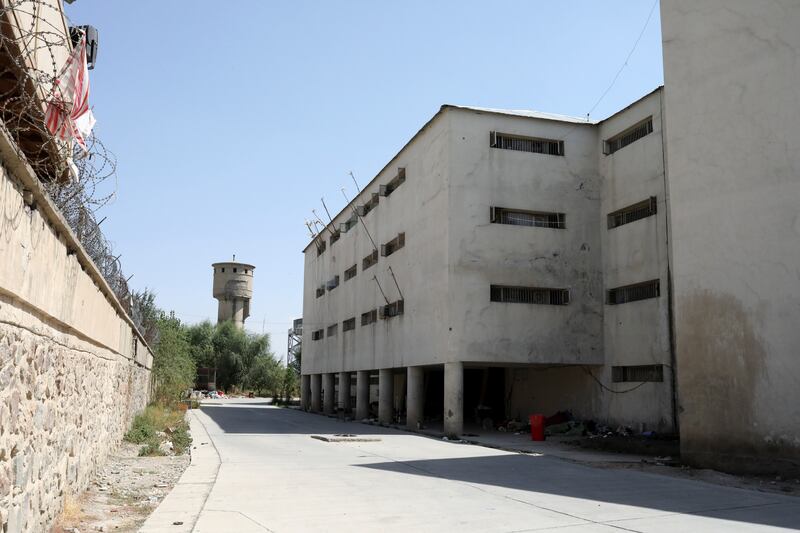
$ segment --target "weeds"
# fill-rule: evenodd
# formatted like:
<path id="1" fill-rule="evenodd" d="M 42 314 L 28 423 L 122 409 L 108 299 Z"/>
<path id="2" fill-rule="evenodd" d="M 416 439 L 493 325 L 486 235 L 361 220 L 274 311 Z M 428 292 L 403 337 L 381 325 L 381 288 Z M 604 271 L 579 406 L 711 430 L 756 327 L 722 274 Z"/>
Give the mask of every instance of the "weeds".
<path id="1" fill-rule="evenodd" d="M 136 444 L 143 444 L 139 456 L 152 456 L 163 455 L 159 445 L 167 439 L 171 440 L 176 454 L 182 454 L 190 447 L 191 438 L 188 432 L 188 425 L 185 420 L 185 411 L 162 404 L 151 404 L 140 414 L 135 417 L 130 429 L 124 437 L 126 441 Z"/>

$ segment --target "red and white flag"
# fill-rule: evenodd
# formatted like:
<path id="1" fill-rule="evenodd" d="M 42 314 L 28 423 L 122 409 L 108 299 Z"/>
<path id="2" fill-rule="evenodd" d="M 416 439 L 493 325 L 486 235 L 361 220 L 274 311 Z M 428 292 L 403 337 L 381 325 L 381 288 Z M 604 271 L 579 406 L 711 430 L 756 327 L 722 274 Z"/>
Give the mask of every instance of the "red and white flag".
<path id="1" fill-rule="evenodd" d="M 94 116 L 89 108 L 89 80 L 86 50 L 86 38 L 84 34 L 71 53 L 54 84 L 50 100 L 47 107 L 45 118 L 47 128 L 56 138 L 66 141 L 73 139 L 87 152 L 85 140 L 90 134 L 95 122 Z"/>

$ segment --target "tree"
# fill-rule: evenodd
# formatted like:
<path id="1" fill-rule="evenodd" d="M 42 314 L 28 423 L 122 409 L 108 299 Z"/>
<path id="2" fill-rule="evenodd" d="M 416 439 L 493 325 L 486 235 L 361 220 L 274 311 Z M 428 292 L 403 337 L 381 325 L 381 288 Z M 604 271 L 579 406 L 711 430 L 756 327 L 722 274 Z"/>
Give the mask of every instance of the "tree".
<path id="1" fill-rule="evenodd" d="M 283 368 L 277 360 L 270 354 L 257 357 L 254 361 L 248 373 L 247 377 L 246 386 L 253 389 L 260 395 L 266 393 L 270 395 L 273 399 L 279 398 L 283 383 Z"/>
<path id="2" fill-rule="evenodd" d="M 162 312 L 156 323 L 158 330 L 159 338 L 155 348 L 152 372 L 156 383 L 156 400 L 164 402 L 180 401 L 182 392 L 191 387 L 195 381 L 196 371 L 195 365 L 190 355 L 189 343 L 187 339 L 185 326 L 173 314 L 167 315 Z"/>
<path id="3" fill-rule="evenodd" d="M 140 333 L 151 347 L 158 343 L 158 339 L 159 327 L 158 322 L 160 317 L 164 312 L 158 308 L 155 302 L 156 294 L 152 291 L 146 288 L 142 291 L 135 291 L 131 296 L 131 317 Z"/>

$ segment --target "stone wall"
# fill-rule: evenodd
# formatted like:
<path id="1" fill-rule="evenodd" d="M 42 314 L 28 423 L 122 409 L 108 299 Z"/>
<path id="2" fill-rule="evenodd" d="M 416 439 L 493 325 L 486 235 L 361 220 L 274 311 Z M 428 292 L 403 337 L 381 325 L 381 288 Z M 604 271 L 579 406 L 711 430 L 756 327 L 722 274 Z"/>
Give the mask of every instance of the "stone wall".
<path id="1" fill-rule="evenodd" d="M 61 510 L 66 497 L 81 493 L 109 453 L 118 445 L 135 413 L 143 409 L 149 398 L 152 355 L 118 301 L 42 189 L 28 165 L 18 159 L 8 139 L 0 133 L 0 332 L 0 532 L 47 531 Z"/>

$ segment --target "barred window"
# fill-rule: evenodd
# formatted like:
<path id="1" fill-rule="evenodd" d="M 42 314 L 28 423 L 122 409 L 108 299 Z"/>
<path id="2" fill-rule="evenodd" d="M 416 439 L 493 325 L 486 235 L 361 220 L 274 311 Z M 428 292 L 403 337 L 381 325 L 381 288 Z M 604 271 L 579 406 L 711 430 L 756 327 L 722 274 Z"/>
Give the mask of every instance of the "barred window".
<path id="1" fill-rule="evenodd" d="M 357 264 L 355 264 L 351 266 L 351 267 L 344 271 L 344 281 L 347 281 L 351 279 L 357 275 Z"/>
<path id="2" fill-rule="evenodd" d="M 312 332 L 312 340 L 315 341 L 320 340 L 325 337 L 324 336 L 324 331 L 323 329 L 319 329 Z"/>
<path id="3" fill-rule="evenodd" d="M 384 244 L 381 245 L 381 255 L 385 257 L 391 255 L 398 250 L 404 247 L 405 243 L 405 233 L 399 233 L 398 236 Z"/>
<path id="4" fill-rule="evenodd" d="M 657 364 L 655 365 L 621 366 L 612 366 L 612 382 L 663 382 L 663 365 Z"/>
<path id="5" fill-rule="evenodd" d="M 604 142 L 604 154 L 609 155 L 638 140 L 653 132 L 652 116 L 648 118 L 609 139 Z"/>
<path id="6" fill-rule="evenodd" d="M 373 309 L 361 315 L 361 326 L 369 325 L 377 321 L 377 310 Z"/>
<path id="7" fill-rule="evenodd" d="M 351 317 L 351 318 L 344 321 L 343 320 L 342 327 L 342 331 L 344 332 L 354 330 L 356 326 L 356 321 L 355 317 Z"/>
<path id="8" fill-rule="evenodd" d="M 347 233 L 351 228 L 357 224 L 358 220 L 358 215 L 354 212 L 347 221 L 340 223 L 339 228 L 340 233 Z"/>
<path id="9" fill-rule="evenodd" d="M 386 319 L 404 314 L 404 300 L 398 300 L 387 304 L 379 308 L 380 311 L 379 316 L 382 319 Z"/>
<path id="10" fill-rule="evenodd" d="M 608 304 L 613 305 L 621 304 L 645 299 L 656 298 L 660 296 L 660 280 L 656 279 L 648 281 L 610 289 L 607 291 L 608 297 Z"/>
<path id="11" fill-rule="evenodd" d="M 316 297 L 318 298 L 324 295 L 325 293 L 325 286 L 323 283 L 323 285 L 317 288 L 316 291 Z"/>
<path id="12" fill-rule="evenodd" d="M 329 240 L 330 240 L 330 244 L 332 245 L 337 241 L 339 240 L 341 236 L 341 232 L 338 230 L 334 231 L 333 231 Z"/>
<path id="13" fill-rule="evenodd" d="M 338 329 L 338 324 L 333 324 L 327 327 L 327 335 L 328 337 L 335 336 L 337 335 Z"/>
<path id="14" fill-rule="evenodd" d="M 495 302 L 551 305 L 567 305 L 570 301 L 570 294 L 569 289 L 559 288 L 547 288 L 490 285 L 490 301 Z"/>
<path id="15" fill-rule="evenodd" d="M 515 210 L 499 207 L 491 207 L 490 210 L 491 223 L 536 227 L 565 229 L 565 215 L 562 213 L 555 213 L 519 210 Z"/>
<path id="16" fill-rule="evenodd" d="M 497 132 L 490 132 L 490 146 L 494 148 L 560 156 L 564 156 L 564 141 L 560 140 L 547 139 L 508 134 Z"/>
<path id="17" fill-rule="evenodd" d="M 651 197 L 648 199 L 637 203 L 608 214 L 608 228 L 610 229 L 642 219 L 657 214 L 657 197 Z"/>
<path id="18" fill-rule="evenodd" d="M 389 183 L 380 186 L 379 191 L 379 195 L 387 197 L 403 183 L 405 182 L 406 177 L 405 168 L 403 167 L 398 168 L 398 173 L 396 177 L 392 179 Z"/>
<path id="19" fill-rule="evenodd" d="M 323 254 L 326 250 L 327 244 L 325 240 L 320 239 L 317 243 L 317 251 L 318 257 Z"/>
<path id="20" fill-rule="evenodd" d="M 379 200 L 379 196 L 377 193 L 373 193 L 370 200 L 362 206 L 358 206 L 356 209 L 358 216 L 364 217 L 370 212 L 378 206 Z"/>
<path id="21" fill-rule="evenodd" d="M 367 256 L 362 260 L 362 271 L 367 269 L 374 265 L 378 262 L 378 251 L 373 249 L 373 252 Z"/>

